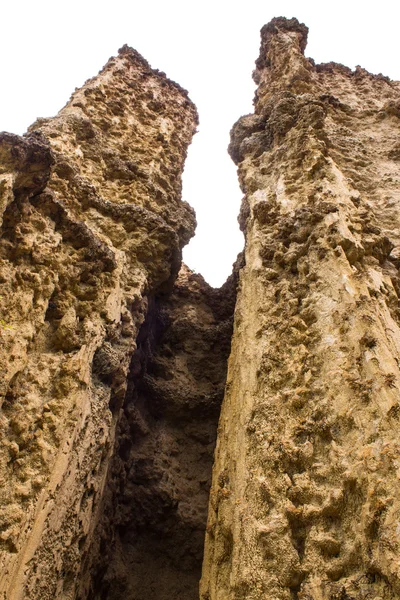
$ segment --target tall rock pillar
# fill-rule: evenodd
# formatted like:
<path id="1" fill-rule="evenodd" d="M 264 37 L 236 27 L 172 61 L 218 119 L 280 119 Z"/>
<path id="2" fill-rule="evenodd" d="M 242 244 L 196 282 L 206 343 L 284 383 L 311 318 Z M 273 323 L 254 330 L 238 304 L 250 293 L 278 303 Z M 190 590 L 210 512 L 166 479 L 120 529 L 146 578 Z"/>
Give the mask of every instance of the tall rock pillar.
<path id="1" fill-rule="evenodd" d="M 262 29 L 261 49 L 254 76 L 258 86 L 254 114 L 242 117 L 233 128 L 230 152 L 239 168 L 240 184 L 245 194 L 240 217 L 246 237 L 245 266 L 242 271 L 226 391 L 220 422 L 211 494 L 201 593 L 202 600 L 275 600 L 394 599 L 400 597 L 400 372 L 399 283 L 400 251 L 400 84 L 358 68 L 354 71 L 334 63 L 319 65 L 304 57 L 308 29 L 294 20 L 275 19 Z"/>
<path id="2" fill-rule="evenodd" d="M 197 123 L 197 113 L 186 92 L 150 66 L 136 51 L 124 46 L 96 77 L 77 90 L 56 118 L 38 120 L 24 137 L 0 133 L 0 578 L 0 597 L 9 600 L 71 600 L 76 597 L 83 557 L 90 552 L 95 526 L 102 508 L 103 491 L 115 442 L 115 432 L 126 390 L 128 369 L 136 346 L 137 335 L 148 309 L 148 298 L 171 287 L 180 267 L 182 246 L 193 236 L 195 221 L 193 210 L 181 199 L 181 177 L 186 151 Z"/>

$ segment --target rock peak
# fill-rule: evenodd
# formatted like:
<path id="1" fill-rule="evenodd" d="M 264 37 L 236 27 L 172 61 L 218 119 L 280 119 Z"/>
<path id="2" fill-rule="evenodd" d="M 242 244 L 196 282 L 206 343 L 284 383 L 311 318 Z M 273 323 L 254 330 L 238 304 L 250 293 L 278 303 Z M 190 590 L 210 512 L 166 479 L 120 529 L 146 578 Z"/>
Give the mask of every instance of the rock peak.
<path id="1" fill-rule="evenodd" d="M 284 17 L 278 17 L 273 19 L 261 28 L 261 41 L 259 57 L 256 61 L 256 68 L 253 74 L 254 81 L 259 85 L 258 94 L 262 94 L 268 89 L 276 85 L 281 88 L 284 81 L 288 90 L 294 85 L 298 88 L 299 84 L 303 89 L 303 93 L 307 91 L 307 84 L 310 79 L 310 73 L 313 69 L 313 63 L 305 58 L 304 53 L 307 42 L 308 30 L 307 26 L 301 23 L 295 18 L 288 19 Z"/>
<path id="2" fill-rule="evenodd" d="M 267 45 L 271 38 L 281 32 L 292 32 L 298 34 L 299 43 L 302 53 L 304 53 L 307 43 L 308 32 L 309 30 L 305 24 L 301 23 L 295 18 L 288 19 L 285 17 L 277 17 L 272 19 L 269 23 L 263 26 L 261 30 L 261 40 Z"/>
<path id="3" fill-rule="evenodd" d="M 262 28 L 261 52 L 254 78 L 258 81 L 254 114 L 242 117 L 232 130 L 230 153 L 236 163 L 244 197 L 239 221 L 246 240 L 225 393 L 218 429 L 200 593 L 200 600 L 273 599 L 400 599 L 400 577 L 398 531 L 400 501 L 394 469 L 390 470 L 380 456 L 398 456 L 398 434 L 392 423 L 399 406 L 400 356 L 392 339 L 400 339 L 399 288 L 400 210 L 400 146 L 398 139 L 400 112 L 400 84 L 358 69 L 354 72 L 338 64 L 318 65 L 304 56 L 308 28 L 294 20 L 278 18 Z"/>
<path id="4" fill-rule="evenodd" d="M 261 28 L 261 38 L 260 53 L 256 63 L 257 70 L 260 71 L 268 67 L 277 62 L 283 62 L 280 60 L 274 62 L 273 56 L 278 49 L 278 54 L 282 57 L 286 55 L 290 57 L 293 53 L 304 57 L 304 53 L 307 43 L 308 27 L 300 22 L 295 18 L 288 19 L 284 17 L 276 17 Z M 260 83 L 257 79 L 255 83 Z M 285 59 L 282 64 L 286 63 Z"/>

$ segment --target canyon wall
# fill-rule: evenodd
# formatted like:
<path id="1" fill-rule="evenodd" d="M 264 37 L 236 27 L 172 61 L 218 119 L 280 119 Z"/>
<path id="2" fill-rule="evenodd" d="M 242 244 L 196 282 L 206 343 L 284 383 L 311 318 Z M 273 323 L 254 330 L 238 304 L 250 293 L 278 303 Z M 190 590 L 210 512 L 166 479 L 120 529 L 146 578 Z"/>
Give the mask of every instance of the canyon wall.
<path id="1" fill-rule="evenodd" d="M 92 545 L 94 530 L 103 505 L 104 488 L 115 443 L 115 433 L 127 387 L 127 376 L 139 331 L 155 295 L 170 292 L 180 267 L 182 247 L 194 233 L 195 221 L 193 210 L 181 199 L 181 177 L 186 150 L 197 125 L 197 113 L 186 92 L 160 72 L 152 70 L 139 54 L 125 46 L 116 58 L 110 60 L 99 75 L 77 90 L 55 119 L 39 119 L 24 137 L 0 134 L 0 313 L 1 425 L 0 458 L 0 597 L 10 600 L 70 600 L 76 597 L 82 560 Z"/>
<path id="2" fill-rule="evenodd" d="M 308 29 L 294 20 L 275 19 L 262 29 L 262 42 L 254 76 L 257 86 L 254 114 L 242 117 L 233 128 L 229 153 L 238 165 L 240 183 L 245 195 L 239 219 L 246 235 L 245 266 L 241 272 L 227 384 L 219 426 L 209 510 L 201 592 L 201 600 L 354 600 L 363 599 L 386 600 L 400 598 L 400 498 L 399 494 L 400 342 L 399 281 L 400 253 L 400 84 L 357 67 L 355 71 L 334 63 L 318 65 L 304 56 Z"/>
<path id="3" fill-rule="evenodd" d="M 258 85 L 254 114 L 242 117 L 232 129 L 229 151 L 237 166 L 244 196 L 239 219 L 246 240 L 244 253 L 226 284 L 217 291 L 181 264 L 181 250 L 195 231 L 194 211 L 181 199 L 181 177 L 186 151 L 197 124 L 197 112 L 183 89 L 149 66 L 137 52 L 124 46 L 102 71 L 74 94 L 55 119 L 39 119 L 23 137 L 2 133 L 0 139 L 0 597 L 6 600 L 196 600 L 202 560 L 201 600 L 392 600 L 400 597 L 399 401 L 400 397 L 400 84 L 357 67 L 355 71 L 334 63 L 318 65 L 304 56 L 308 30 L 295 19 L 277 18 L 264 27 L 254 78 Z"/>

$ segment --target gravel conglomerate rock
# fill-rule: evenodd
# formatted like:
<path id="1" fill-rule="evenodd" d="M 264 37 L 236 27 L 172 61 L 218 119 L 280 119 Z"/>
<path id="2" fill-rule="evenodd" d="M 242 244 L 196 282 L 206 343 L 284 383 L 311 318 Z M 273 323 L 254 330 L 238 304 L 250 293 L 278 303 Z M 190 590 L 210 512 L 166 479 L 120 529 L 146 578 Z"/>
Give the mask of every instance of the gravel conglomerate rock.
<path id="1" fill-rule="evenodd" d="M 261 47 L 253 77 L 258 85 L 254 114 L 243 116 L 232 129 L 229 151 L 238 168 L 244 198 L 239 218 L 246 241 L 232 336 L 232 316 L 236 292 L 236 275 L 218 291 L 181 265 L 181 248 L 194 233 L 195 214 L 181 198 L 181 175 L 186 152 L 197 123 L 196 110 L 184 91 L 126 46 L 51 119 L 39 119 L 23 137 L 0 133 L 0 428 L 0 595 L 6 600 L 148 600 L 196 600 L 209 490 L 211 484 L 200 600 L 394 600 L 400 596 L 399 402 L 400 398 L 400 210 L 400 84 L 357 67 L 355 71 L 334 63 L 318 65 L 304 56 L 308 30 L 295 19 L 276 18 L 262 29 Z M 211 463 L 216 439 L 215 463 L 211 483 Z M 218 427 L 217 420 L 224 387 L 225 395 Z M 226 363 L 232 341 L 226 386 Z"/>

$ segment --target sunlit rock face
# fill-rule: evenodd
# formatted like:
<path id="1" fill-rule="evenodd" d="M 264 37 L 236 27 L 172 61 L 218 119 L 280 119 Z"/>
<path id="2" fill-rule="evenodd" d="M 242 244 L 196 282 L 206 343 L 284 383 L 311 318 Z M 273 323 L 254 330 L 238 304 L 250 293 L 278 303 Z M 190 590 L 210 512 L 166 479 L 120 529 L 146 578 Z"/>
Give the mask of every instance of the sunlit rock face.
<path id="1" fill-rule="evenodd" d="M 241 273 L 226 391 L 221 414 L 211 492 L 201 591 L 201 600 L 353 600 L 365 598 L 384 600 L 400 598 L 399 390 L 400 378 L 399 280 L 400 254 L 400 84 L 380 75 L 375 76 L 358 67 L 355 71 L 334 63 L 318 65 L 304 56 L 308 30 L 295 19 L 276 18 L 263 28 L 260 54 L 253 77 L 258 84 L 254 114 L 242 117 L 233 128 L 229 153 L 238 165 L 240 183 L 245 195 L 240 218 L 246 236 L 245 263 Z"/>
<path id="2" fill-rule="evenodd" d="M 197 123 L 197 112 L 184 90 L 153 69 L 133 50 L 124 46 L 117 57 L 110 60 L 99 75 L 77 90 L 56 118 L 38 120 L 24 137 L 0 134 L 0 365 L 1 369 L 0 516 L 0 596 L 12 600 L 75 599 L 82 560 L 91 547 L 94 529 L 101 511 L 103 492 L 115 443 L 115 433 L 127 387 L 127 373 L 150 297 L 170 291 L 181 265 L 181 248 L 194 233 L 195 220 L 193 211 L 181 198 L 181 177 L 186 151 Z"/>

